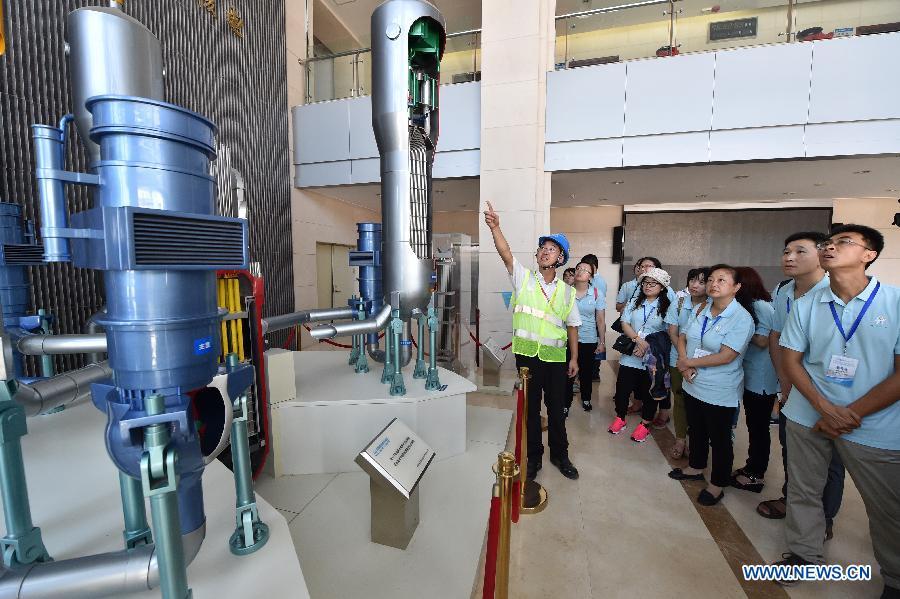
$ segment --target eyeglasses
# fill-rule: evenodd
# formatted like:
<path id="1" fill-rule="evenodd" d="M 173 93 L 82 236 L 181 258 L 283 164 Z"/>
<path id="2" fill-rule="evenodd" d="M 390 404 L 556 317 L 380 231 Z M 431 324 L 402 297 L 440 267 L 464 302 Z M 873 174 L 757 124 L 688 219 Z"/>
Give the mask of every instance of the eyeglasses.
<path id="1" fill-rule="evenodd" d="M 592 269 L 585 267 L 579 267 L 574 269 L 576 273 L 582 272 L 581 273 L 593 274 Z"/>
<path id="2" fill-rule="evenodd" d="M 816 244 L 817 251 L 823 251 L 832 246 L 838 247 L 843 246 L 857 245 L 866 250 L 876 251 L 848 237 L 843 237 L 836 239 L 830 239 Z"/>
<path id="3" fill-rule="evenodd" d="M 642 280 L 642 285 L 653 287 L 657 286 L 661 286 L 661 283 L 657 282 L 658 281 L 647 279 Z"/>
<path id="4" fill-rule="evenodd" d="M 544 252 L 548 253 L 559 252 L 559 248 L 555 246 L 542 246 L 538 248 L 538 252 Z"/>

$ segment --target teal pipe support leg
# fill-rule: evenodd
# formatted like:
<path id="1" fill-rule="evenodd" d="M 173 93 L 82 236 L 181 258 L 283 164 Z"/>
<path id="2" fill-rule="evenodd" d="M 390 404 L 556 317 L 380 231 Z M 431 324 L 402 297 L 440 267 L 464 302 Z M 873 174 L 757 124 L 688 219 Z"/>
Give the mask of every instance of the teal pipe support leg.
<path id="1" fill-rule="evenodd" d="M 425 390 L 438 390 L 441 386 L 438 369 L 436 365 L 436 356 L 437 352 L 436 343 L 436 337 L 438 322 L 435 313 L 434 308 L 430 307 L 428 311 L 429 341 L 430 356 L 429 357 L 429 366 L 426 378 Z"/>
<path id="2" fill-rule="evenodd" d="M 124 525 L 123 535 L 126 548 L 132 549 L 140 545 L 147 545 L 152 544 L 152 534 L 147 520 L 141 480 L 136 479 L 120 471 L 119 473 L 120 493 L 122 502 Z"/>
<path id="3" fill-rule="evenodd" d="M 381 379 L 381 384 L 388 384 L 392 382 L 394 371 L 393 365 L 392 336 L 391 328 L 389 325 L 385 330 L 384 336 L 385 348 L 385 354 L 384 367 Z"/>
<path id="4" fill-rule="evenodd" d="M 365 334 L 360 334 L 358 344 L 359 352 L 355 366 L 355 371 L 357 374 L 364 373 L 368 373 L 370 369 L 369 368 L 365 344 Z M 358 316 L 359 321 L 365 319 L 365 313 L 364 309 L 360 308 Z"/>
<path id="5" fill-rule="evenodd" d="M 418 341 L 417 354 L 417 358 L 413 374 L 413 379 L 425 379 L 427 375 L 427 367 L 424 358 L 424 343 L 425 315 L 419 315 L 418 320 L 418 333 L 417 337 Z"/>
<path id="6" fill-rule="evenodd" d="M 352 348 L 348 360 L 348 365 L 354 366 L 358 358 L 359 348 L 358 335 L 352 335 Z"/>
<path id="7" fill-rule="evenodd" d="M 401 369 L 400 352 L 400 339 L 403 327 L 403 323 L 399 316 L 399 310 L 394 310 L 393 318 L 390 324 L 389 330 L 392 337 L 393 365 L 393 375 L 391 381 L 390 396 L 405 396 L 406 390 Z"/>
<path id="8" fill-rule="evenodd" d="M 0 385 L 0 493 L 2 497 L 6 530 L 6 534 L 0 541 L 0 549 L 4 566 L 8 568 L 39 562 L 52 561 L 43 543 L 40 528 L 34 526 L 32 521 L 21 444 L 21 439 L 27 432 L 25 410 L 11 399 L 16 387 L 15 381 L 3 381 Z"/>
<path id="9" fill-rule="evenodd" d="M 144 428 L 144 451 L 140 464 L 143 495 L 149 498 L 159 570 L 161 595 L 163 599 L 191 599 L 192 593 L 188 586 L 177 497 L 176 452 L 169 446 L 170 432 L 167 424 L 153 424 Z M 164 410 L 164 398 L 160 395 L 153 395 L 146 399 L 146 410 L 149 415 L 161 414 Z"/>
<path id="10" fill-rule="evenodd" d="M 246 395 L 242 395 L 236 402 L 236 407 L 239 412 L 233 420 L 231 434 L 232 461 L 236 495 L 236 529 L 229 539 L 229 548 L 233 554 L 241 556 L 250 554 L 262 548 L 269 540 L 269 527 L 260 520 L 253 487 L 248 434 L 248 412 Z"/>
<path id="11" fill-rule="evenodd" d="M 56 375 L 55 371 L 54 357 L 51 355 L 43 355 L 41 358 L 41 371 L 43 377 L 50 378 Z M 44 309 L 39 309 L 38 314 L 41 318 L 41 325 L 40 330 L 42 334 L 48 335 L 51 333 L 50 328 L 50 319 L 46 310 Z"/>

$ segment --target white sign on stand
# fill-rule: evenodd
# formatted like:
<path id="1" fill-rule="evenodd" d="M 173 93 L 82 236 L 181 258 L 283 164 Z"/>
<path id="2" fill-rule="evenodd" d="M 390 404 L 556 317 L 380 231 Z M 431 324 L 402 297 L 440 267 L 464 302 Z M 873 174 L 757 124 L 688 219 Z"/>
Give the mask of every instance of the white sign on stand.
<path id="1" fill-rule="evenodd" d="M 408 499 L 426 470 L 435 457 L 435 452 L 404 423 L 394 418 L 358 456 L 356 462 L 371 475 L 375 471 L 389 484 Z"/>
<path id="2" fill-rule="evenodd" d="M 356 462 L 370 477 L 371 515 L 371 537 L 374 542 L 406 550 L 419 522 L 418 484 L 435 456 L 435 452 L 405 424 L 394 418 L 368 445 L 356 458 Z"/>

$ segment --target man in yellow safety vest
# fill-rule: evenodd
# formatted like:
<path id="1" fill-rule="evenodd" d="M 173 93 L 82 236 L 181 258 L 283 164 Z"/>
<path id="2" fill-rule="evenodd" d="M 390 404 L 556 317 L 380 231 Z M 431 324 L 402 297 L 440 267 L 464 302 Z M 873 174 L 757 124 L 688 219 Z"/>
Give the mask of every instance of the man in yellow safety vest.
<path id="1" fill-rule="evenodd" d="M 556 279 L 556 270 L 567 262 L 569 257 L 569 242 L 563 234 L 556 234 L 540 237 L 536 254 L 537 271 L 528 270 L 514 257 L 499 225 L 499 216 L 488 201 L 484 219 L 491 232 L 495 246 L 507 269 L 514 288 L 513 305 L 513 329 L 512 350 L 516 357 L 516 368 L 528 367 L 532 378 L 529 385 L 528 410 L 528 453 L 527 478 L 534 479 L 541 466 L 543 450 L 540 421 L 540 407 L 542 395 L 547 408 L 550 460 L 565 477 L 575 480 L 579 477 L 578 471 L 569 459 L 564 400 L 566 378 L 577 376 L 578 328 L 581 324 L 580 312 L 575 308 L 575 292 L 573 288 Z M 567 345 L 570 359 L 566 365 Z"/>

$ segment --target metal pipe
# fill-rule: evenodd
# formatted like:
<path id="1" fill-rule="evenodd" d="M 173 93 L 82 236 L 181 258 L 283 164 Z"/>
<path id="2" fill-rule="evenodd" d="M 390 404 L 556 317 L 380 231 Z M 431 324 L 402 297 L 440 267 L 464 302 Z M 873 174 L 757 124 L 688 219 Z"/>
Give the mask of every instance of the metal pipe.
<path id="1" fill-rule="evenodd" d="M 83 333 L 93 335 L 103 333 L 105 334 L 105 328 L 97 322 L 97 318 L 105 316 L 106 312 L 106 306 L 102 306 L 101 310 L 91 316 L 86 323 Z M 100 363 L 103 359 L 103 353 L 91 353 L 86 356 L 89 363 Z"/>
<path id="2" fill-rule="evenodd" d="M 75 354 L 101 352 L 107 352 L 107 339 L 106 334 L 96 334 L 90 335 L 75 334 L 71 335 L 28 335 L 20 338 L 17 342 L 17 350 L 23 354 L 32 355 Z"/>
<path id="3" fill-rule="evenodd" d="M 131 593 L 149 590 L 159 587 L 159 567 L 155 545 L 145 545 L 134 549 L 37 564 L 28 569 L 9 570 L 0 579 L 0 597 L 12 599 L 57 599 L 63 595 L 67 599 L 98 599 L 104 597 L 117 597 Z M 182 537 L 186 565 L 191 563 L 199 552 L 205 536 L 206 523 Z"/>
<path id="4" fill-rule="evenodd" d="M 138 545 L 152 545 L 152 536 L 149 524 L 147 520 L 141 481 L 119 470 L 120 494 L 122 502 L 124 527 L 123 533 L 126 549 L 132 549 Z"/>
<path id="5" fill-rule="evenodd" d="M 271 317 L 262 320 L 262 325 L 263 333 L 272 332 L 285 329 L 296 325 L 308 322 L 317 322 L 333 320 L 345 320 L 354 318 L 355 312 L 351 307 L 344 307 L 342 308 L 319 308 L 295 312 Z"/>
<path id="6" fill-rule="evenodd" d="M 377 332 L 385 328 L 391 316 L 392 309 L 390 305 L 386 303 L 374 317 L 360 321 L 318 326 L 310 330 L 310 335 L 315 339 L 329 339 L 340 336 L 341 337 L 359 334 Z"/>
<path id="7" fill-rule="evenodd" d="M 670 0 L 647 0 L 608 7 L 599 8 L 559 15 L 555 17 L 555 21 L 571 18 L 581 18 L 598 14 L 602 14 L 635 8 L 650 6 L 669 3 Z"/>
<path id="8" fill-rule="evenodd" d="M 29 384 L 19 383 L 17 391 L 13 397 L 14 401 L 23 407 L 27 416 L 35 416 L 49 411 L 57 407 L 77 402 L 89 396 L 91 383 L 112 379 L 114 373 L 106 361 L 100 363 L 87 366 L 80 369 L 63 373 L 49 379 L 39 381 Z"/>

